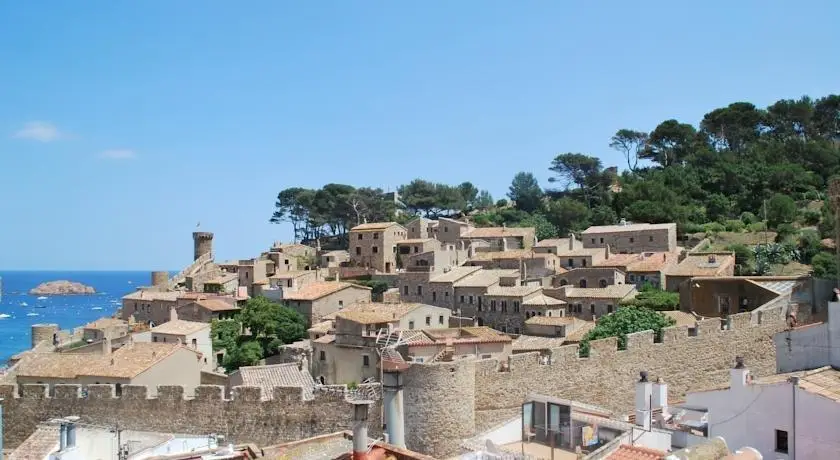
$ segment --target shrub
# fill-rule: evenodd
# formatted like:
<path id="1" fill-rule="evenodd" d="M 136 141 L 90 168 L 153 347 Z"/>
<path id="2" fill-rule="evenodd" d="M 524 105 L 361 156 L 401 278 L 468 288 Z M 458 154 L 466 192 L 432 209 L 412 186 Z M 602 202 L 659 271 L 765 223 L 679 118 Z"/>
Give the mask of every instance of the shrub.
<path id="1" fill-rule="evenodd" d="M 796 233 L 796 229 L 791 224 L 787 223 L 783 223 L 778 226 L 776 230 L 777 231 L 776 242 L 781 243 L 785 241 L 790 237 Z"/>
<path id="2" fill-rule="evenodd" d="M 810 264 L 813 257 L 821 251 L 821 241 L 817 232 L 812 230 L 805 230 L 800 233 L 797 243 L 800 254 L 803 263 Z"/>
<path id="3" fill-rule="evenodd" d="M 707 236 L 719 233 L 725 231 L 726 229 L 723 224 L 716 222 L 711 222 L 703 225 L 704 231 Z"/>
<path id="4" fill-rule="evenodd" d="M 748 226 L 754 223 L 759 222 L 759 220 L 756 215 L 750 212 L 743 212 L 740 216 L 740 220 L 747 226 Z"/>
<path id="5" fill-rule="evenodd" d="M 817 225 L 820 221 L 821 217 L 821 212 L 816 210 L 808 209 L 804 209 L 801 214 L 801 222 L 806 225 L 811 226 Z"/>
<path id="6" fill-rule="evenodd" d="M 807 200 L 813 201 L 817 201 L 821 199 L 820 193 L 816 190 L 810 190 L 804 193 L 804 198 Z"/>
<path id="7" fill-rule="evenodd" d="M 733 220 L 726 220 L 724 223 L 725 230 L 731 232 L 742 232 L 746 228 L 746 224 L 740 220 L 736 220 L 732 219 Z"/>
<path id="8" fill-rule="evenodd" d="M 829 252 L 820 252 L 812 258 L 813 276 L 819 278 L 833 278 L 837 276 L 837 258 Z"/>
<path id="9" fill-rule="evenodd" d="M 753 222 L 755 223 L 748 224 L 748 230 L 753 233 L 757 232 L 761 232 L 767 230 L 767 225 L 763 222 Z"/>
<path id="10" fill-rule="evenodd" d="M 683 234 L 701 233 L 705 232 L 704 226 L 701 224 L 696 224 L 691 222 L 687 222 L 682 224 L 682 230 Z"/>

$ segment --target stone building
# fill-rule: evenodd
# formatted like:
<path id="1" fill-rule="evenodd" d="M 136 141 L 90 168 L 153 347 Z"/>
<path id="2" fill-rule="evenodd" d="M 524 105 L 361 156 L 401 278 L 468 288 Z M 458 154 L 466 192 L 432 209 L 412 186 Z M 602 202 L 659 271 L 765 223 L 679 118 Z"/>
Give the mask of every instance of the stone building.
<path id="1" fill-rule="evenodd" d="M 146 343 L 138 342 L 128 344 L 110 353 L 111 345 L 103 346 L 103 353 L 33 353 L 17 364 L 15 377 L 17 384 L 48 384 L 52 390 L 56 384 L 79 384 L 85 386 L 93 384 L 115 384 L 119 395 L 122 385 L 149 385 L 153 395 L 157 385 L 180 385 L 192 390 L 199 385 L 202 364 L 200 352 L 178 343 Z"/>
<path id="2" fill-rule="evenodd" d="M 405 267 L 410 266 L 410 259 L 412 256 L 441 250 L 441 244 L 438 240 L 431 238 L 410 238 L 396 242 L 397 252 L 401 267 Z"/>
<path id="3" fill-rule="evenodd" d="M 150 332 L 150 338 L 153 343 L 175 343 L 182 344 L 199 353 L 201 357 L 202 370 L 211 371 L 217 367 L 216 357 L 213 353 L 211 338 L 211 328 L 209 323 L 203 322 L 186 321 L 178 318 L 177 311 L 174 307 L 172 308 L 170 320 L 160 325 L 153 327 Z"/>
<path id="4" fill-rule="evenodd" d="M 242 386 L 257 387 L 262 388 L 262 400 L 270 400 L 273 396 L 274 387 L 299 388 L 305 399 L 311 399 L 315 383 L 307 368 L 302 366 L 303 363 L 284 363 L 279 364 L 256 366 L 243 366 L 229 374 L 227 387 L 228 393 L 232 387 Z"/>
<path id="5" fill-rule="evenodd" d="M 614 312 L 618 308 L 621 301 L 635 298 L 638 292 L 634 285 L 624 284 L 610 285 L 604 288 L 583 288 L 568 286 L 547 291 L 550 296 L 563 300 L 567 303 L 567 315 L 572 315 L 582 319 L 589 320 Z"/>
<path id="6" fill-rule="evenodd" d="M 177 291 L 160 291 L 140 289 L 123 297 L 120 318 L 126 321 L 133 317 L 135 321 L 145 323 L 160 324 L 168 320 L 170 316 L 170 309 L 175 306 L 178 298 L 182 293 Z"/>
<path id="7" fill-rule="evenodd" d="M 254 284 L 258 285 L 267 284 L 267 279 L 276 273 L 277 266 L 273 260 L 256 258 L 252 259 L 244 259 L 239 261 L 239 266 L 237 271 L 239 280 L 239 287 L 245 287 L 249 296 L 254 296 Z"/>
<path id="8" fill-rule="evenodd" d="M 438 240 L 445 244 L 453 244 L 459 242 L 462 236 L 468 233 L 474 229 L 472 225 L 464 221 L 446 218 L 439 218 L 436 225 L 432 225 L 433 232 Z"/>
<path id="9" fill-rule="evenodd" d="M 210 279 L 204 282 L 203 287 L 203 292 L 215 294 L 225 294 L 238 292 L 236 291 L 239 286 L 239 275 L 236 273 L 229 273 L 225 272 L 219 276 Z"/>
<path id="10" fill-rule="evenodd" d="M 128 335 L 129 331 L 129 322 L 118 318 L 101 318 L 83 326 L 83 340 L 89 342 L 96 342 L 106 338 L 115 339 Z"/>
<path id="11" fill-rule="evenodd" d="M 586 268 L 600 265 L 603 261 L 609 257 L 609 248 L 581 248 L 583 249 L 566 250 L 556 254 L 559 261 L 559 265 L 565 269 L 570 270 L 576 268 Z"/>
<path id="12" fill-rule="evenodd" d="M 337 269 L 343 263 L 350 261 L 350 255 L 348 251 L 342 250 L 334 250 L 332 251 L 323 252 L 319 257 L 319 267 L 327 269 Z"/>
<path id="13" fill-rule="evenodd" d="M 401 300 L 408 302 L 419 302 L 448 308 L 452 309 L 453 283 L 482 269 L 478 267 L 454 267 L 442 274 L 438 274 L 429 269 L 425 270 L 419 270 L 423 267 L 413 267 L 399 274 L 399 284 L 401 288 Z"/>
<path id="14" fill-rule="evenodd" d="M 625 284 L 625 274 L 620 269 L 609 267 L 589 267 L 585 268 L 576 268 L 555 276 L 552 281 L 552 286 L 557 287 L 569 285 L 583 288 L 592 287 L 599 287 L 603 288 L 615 284 Z"/>
<path id="15" fill-rule="evenodd" d="M 554 253 L 540 253 L 530 249 L 519 249 L 504 251 L 475 252 L 465 265 L 478 266 L 488 269 L 512 269 L 520 271 L 523 279 L 550 276 L 560 271 L 565 271 L 561 266 L 559 258 Z"/>
<path id="16" fill-rule="evenodd" d="M 451 283 L 452 294 L 452 305 L 453 311 L 460 311 L 461 316 L 473 317 L 482 305 L 489 289 L 495 286 L 516 286 L 520 284 L 518 270 L 488 269 L 480 269 L 463 278 Z M 449 292 L 449 287 L 439 282 L 433 286 L 444 292 Z M 432 296 L 437 297 L 435 290 Z"/>
<path id="17" fill-rule="evenodd" d="M 476 242 L 485 242 L 490 246 L 482 250 L 497 251 L 505 251 L 515 249 L 528 249 L 534 246 L 536 242 L 535 231 L 534 227 L 479 227 L 468 231 L 460 236 L 459 240 L 463 248 L 469 247 Z"/>
<path id="18" fill-rule="evenodd" d="M 763 276 L 743 277 L 727 276 L 725 277 L 694 277 L 679 286 L 681 309 L 705 317 L 725 317 L 738 313 L 751 312 L 771 302 L 789 302 L 796 290 L 809 286 L 810 281 L 809 277 L 779 277 Z"/>
<path id="19" fill-rule="evenodd" d="M 298 243 L 285 243 L 275 242 L 266 255 L 266 258 L 270 260 L 274 263 L 276 273 L 290 272 L 314 269 L 317 260 L 315 248 Z"/>
<path id="20" fill-rule="evenodd" d="M 466 327 L 422 330 L 408 339 L 407 348 L 407 361 L 420 363 L 445 362 L 468 358 L 491 359 L 489 358 L 506 359 L 512 352 L 512 337 L 488 327 L 476 326 L 474 327 Z"/>
<path id="21" fill-rule="evenodd" d="M 231 318 L 241 310 L 234 300 L 227 301 L 220 298 L 207 298 L 193 301 L 176 307 L 178 317 L 188 321 L 209 323 L 213 320 L 218 320 Z"/>
<path id="22" fill-rule="evenodd" d="M 329 384 L 359 382 L 369 378 L 378 379 L 379 374 L 376 338 L 380 330 L 399 331 L 412 331 L 422 329 L 449 328 L 450 310 L 443 308 L 417 303 L 384 304 L 380 303 L 361 303 L 349 306 L 331 316 L 331 324 L 319 323 L 309 330 L 310 337 L 316 337 L 312 341 L 313 357 L 311 365 L 311 373 L 320 381 Z"/>
<path id="23" fill-rule="evenodd" d="M 394 222 L 386 222 L 382 223 L 365 223 L 352 228 L 349 233 L 350 260 L 355 266 L 372 268 L 382 273 L 394 273 L 397 267 L 396 248 L 397 241 L 407 239 L 407 232 L 406 228 Z"/>
<path id="24" fill-rule="evenodd" d="M 406 223 L 405 227 L 407 230 L 407 235 L 408 239 L 418 239 L 435 238 L 437 233 L 438 221 L 418 216 Z"/>
<path id="25" fill-rule="evenodd" d="M 552 254 L 557 255 L 563 252 L 574 251 L 579 249 L 583 249 L 583 244 L 578 240 L 576 238 L 574 234 L 570 234 L 568 238 L 561 238 L 541 240 L 536 243 L 533 248 L 534 252 Z"/>
<path id="26" fill-rule="evenodd" d="M 475 314 L 479 325 L 485 325 L 504 332 L 520 333 L 524 328 L 525 316 L 523 304 L 533 297 L 541 296 L 542 288 L 537 286 L 493 286 L 488 289 L 483 299 L 482 305 L 478 308 Z M 554 298 L 552 302 L 558 302 Z"/>
<path id="27" fill-rule="evenodd" d="M 665 252 L 674 252 L 677 248 L 677 229 L 675 223 L 656 224 L 640 223 L 629 223 L 623 222 L 618 225 L 596 226 L 590 227 L 581 234 L 582 244 L 587 248 L 602 248 L 608 246 L 615 252 L 622 253 Z"/>
<path id="28" fill-rule="evenodd" d="M 646 252 L 638 254 L 607 254 L 606 258 L 598 264 L 602 267 L 612 267 L 623 271 L 626 275 L 626 283 L 633 284 L 640 288 L 647 284 L 657 288 L 665 288 L 665 273 L 678 263 L 679 256 L 677 252 Z"/>
<path id="29" fill-rule="evenodd" d="M 305 286 L 321 280 L 319 270 L 307 270 L 305 271 L 296 271 L 278 272 L 268 278 L 268 284 L 262 287 L 257 294 L 278 301 L 283 299 L 285 295 L 288 295 L 299 290 Z"/>
<path id="30" fill-rule="evenodd" d="M 702 253 L 689 253 L 679 264 L 668 267 L 665 273 L 666 285 L 666 290 L 675 292 L 679 290 L 680 285 L 685 282 L 694 277 L 710 277 L 733 276 L 735 267 L 735 257 L 733 252 L 704 252 Z"/>
<path id="31" fill-rule="evenodd" d="M 284 303 L 302 314 L 310 325 L 320 322 L 324 316 L 338 311 L 346 306 L 357 303 L 371 301 L 371 288 L 366 287 L 351 283 L 319 281 L 307 285 L 284 296 Z"/>

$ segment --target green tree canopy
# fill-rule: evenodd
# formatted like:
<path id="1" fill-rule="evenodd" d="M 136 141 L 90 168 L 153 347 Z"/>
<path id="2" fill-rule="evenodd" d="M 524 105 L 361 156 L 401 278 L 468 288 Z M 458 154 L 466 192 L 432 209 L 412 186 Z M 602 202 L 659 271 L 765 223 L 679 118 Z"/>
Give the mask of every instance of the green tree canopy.
<path id="1" fill-rule="evenodd" d="M 515 175 L 509 190 L 508 197 L 514 202 L 517 209 L 527 212 L 533 212 L 541 208 L 542 202 L 543 192 L 533 174 L 526 172 L 520 172 Z"/>
<path id="2" fill-rule="evenodd" d="M 611 337 L 618 337 L 619 348 L 626 348 L 626 335 L 631 333 L 652 330 L 660 336 L 662 328 L 673 325 L 675 321 L 671 318 L 651 309 L 629 306 L 620 308 L 614 313 L 601 317 L 598 321 L 596 326 L 585 335 L 581 342 L 581 354 L 588 357 L 589 341 Z"/>

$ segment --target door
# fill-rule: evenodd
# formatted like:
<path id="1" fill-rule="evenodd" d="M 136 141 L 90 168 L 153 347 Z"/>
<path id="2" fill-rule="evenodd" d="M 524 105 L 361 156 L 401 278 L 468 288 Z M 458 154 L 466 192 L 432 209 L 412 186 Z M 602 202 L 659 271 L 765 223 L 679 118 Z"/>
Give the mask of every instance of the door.
<path id="1" fill-rule="evenodd" d="M 385 271 L 386 273 L 390 273 L 391 271 L 391 264 L 390 262 L 386 262 L 385 265 Z"/>

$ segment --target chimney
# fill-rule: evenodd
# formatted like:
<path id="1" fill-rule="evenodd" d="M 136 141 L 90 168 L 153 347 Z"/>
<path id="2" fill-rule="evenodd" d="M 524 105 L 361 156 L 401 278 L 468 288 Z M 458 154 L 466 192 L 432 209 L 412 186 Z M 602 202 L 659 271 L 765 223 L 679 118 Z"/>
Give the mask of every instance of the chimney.
<path id="1" fill-rule="evenodd" d="M 101 342 L 102 346 L 102 353 L 105 355 L 111 354 L 112 347 L 111 340 L 108 336 L 105 336 Z"/>
<path id="2" fill-rule="evenodd" d="M 67 448 L 67 424 L 64 422 L 60 422 L 60 439 L 59 452 L 64 452 Z"/>
<path id="3" fill-rule="evenodd" d="M 66 448 L 72 448 L 76 446 L 76 425 L 72 421 L 67 423 L 66 430 Z M 79 419 L 75 415 L 67 418 L 70 419 Z"/>
<path id="4" fill-rule="evenodd" d="M 354 402 L 353 447 L 352 460 L 366 460 L 369 458 L 368 453 L 368 414 L 369 404 L 365 402 Z"/>
<path id="5" fill-rule="evenodd" d="M 609 244 L 606 244 L 605 247 L 604 256 L 605 260 L 609 260 L 611 256 L 611 249 Z"/>
<path id="6" fill-rule="evenodd" d="M 652 385 L 648 379 L 648 375 L 646 371 L 640 371 L 640 380 L 636 383 L 635 400 L 635 419 L 636 425 L 641 427 L 645 430 L 650 430 L 651 426 L 651 413 Z"/>
<path id="7" fill-rule="evenodd" d="M 576 238 L 574 234 L 575 233 L 570 233 L 569 242 L 569 246 L 568 248 L 570 251 L 575 249 L 575 246 Z"/>
<path id="8" fill-rule="evenodd" d="M 169 321 L 174 321 L 178 320 L 178 315 L 176 310 L 175 307 L 171 307 L 170 310 L 170 316 Z"/>
<path id="9" fill-rule="evenodd" d="M 384 422 L 386 427 L 389 443 L 398 447 L 405 448 L 404 431 L 404 427 L 403 378 L 402 372 L 397 371 L 395 372 L 382 372 L 382 386 L 384 417 Z"/>
<path id="10" fill-rule="evenodd" d="M 734 390 L 739 390 L 745 388 L 749 383 L 749 370 L 745 366 L 743 357 L 739 356 L 736 359 L 735 367 L 730 371 L 731 379 L 730 388 Z"/>
<path id="11" fill-rule="evenodd" d="M 651 410 L 658 409 L 662 410 L 663 419 L 668 419 L 668 386 L 661 378 L 657 378 L 656 382 L 652 385 L 652 403 Z"/>

